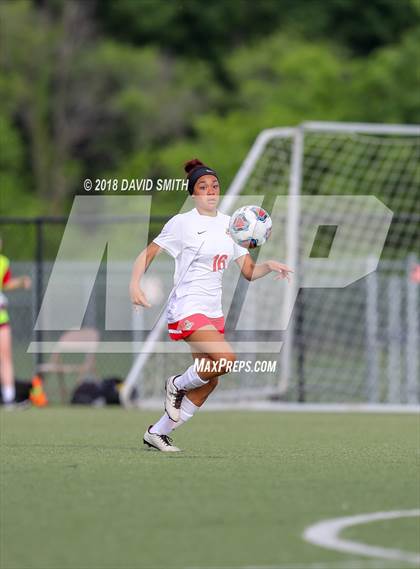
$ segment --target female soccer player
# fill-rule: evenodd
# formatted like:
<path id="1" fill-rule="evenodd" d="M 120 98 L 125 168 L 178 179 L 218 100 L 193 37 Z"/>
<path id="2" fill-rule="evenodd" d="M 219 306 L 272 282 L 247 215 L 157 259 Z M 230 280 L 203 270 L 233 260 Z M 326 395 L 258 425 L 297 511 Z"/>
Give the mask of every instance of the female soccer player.
<path id="1" fill-rule="evenodd" d="M 12 352 L 12 338 L 7 307 L 7 299 L 3 292 L 14 290 L 21 288 L 28 289 L 31 285 L 31 281 L 30 276 L 12 277 L 9 259 L 0 253 L 0 379 L 3 404 L 8 408 L 13 408 L 15 400 L 15 387 L 13 363 Z M 2 243 L 0 238 L 0 252 Z"/>
<path id="2" fill-rule="evenodd" d="M 188 182 L 188 189 L 195 206 L 190 212 L 175 215 L 167 222 L 162 231 L 139 255 L 134 264 L 130 286 L 131 300 L 135 306 L 151 307 L 140 285 L 141 278 L 157 254 L 163 249 L 175 259 L 175 285 L 167 307 L 168 331 L 170 338 L 175 341 L 183 340 L 189 344 L 194 361 L 202 359 L 217 363 L 211 371 L 196 371 L 194 363 L 182 374 L 169 377 L 166 381 L 165 413 L 156 423 L 148 428 L 144 435 L 144 444 L 164 452 L 176 452 L 181 450 L 174 446 L 168 435 L 176 428 L 190 419 L 203 404 L 217 385 L 218 377 L 226 373 L 236 359 L 233 349 L 224 336 L 224 319 L 222 309 L 222 279 L 224 271 L 232 260 L 236 261 L 244 277 L 249 281 L 258 279 L 273 271 L 278 273 L 277 278 L 288 278 L 292 270 L 284 264 L 271 260 L 256 265 L 247 249 L 238 246 L 228 234 L 230 216 L 220 213 L 217 209 L 220 196 L 220 188 L 217 173 L 195 158 L 185 164 Z"/>

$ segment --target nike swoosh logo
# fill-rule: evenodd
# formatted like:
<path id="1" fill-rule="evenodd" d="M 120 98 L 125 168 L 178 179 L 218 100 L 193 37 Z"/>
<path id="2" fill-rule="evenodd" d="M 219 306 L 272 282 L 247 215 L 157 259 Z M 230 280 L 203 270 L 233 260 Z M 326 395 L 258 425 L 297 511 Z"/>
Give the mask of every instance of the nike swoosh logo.
<path id="1" fill-rule="evenodd" d="M 198 232 L 196 233 L 201 234 L 207 231 L 205 229 L 204 231 Z"/>

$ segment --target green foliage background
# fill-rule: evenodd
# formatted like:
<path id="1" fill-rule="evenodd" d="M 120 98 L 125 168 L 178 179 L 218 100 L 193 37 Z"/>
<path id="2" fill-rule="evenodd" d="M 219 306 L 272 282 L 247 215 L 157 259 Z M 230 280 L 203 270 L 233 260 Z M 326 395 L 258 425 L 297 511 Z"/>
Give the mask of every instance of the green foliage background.
<path id="1" fill-rule="evenodd" d="M 218 169 L 224 188 L 228 186 L 257 134 L 266 127 L 295 125 L 305 120 L 322 120 L 420 123 L 419 76 L 420 31 L 420 0 L 265 0 L 214 0 L 210 3 L 203 0 L 4 0 L 0 7 L 1 35 L 0 66 L 0 135 L 1 215 L 22 215 L 67 214 L 74 195 L 81 192 L 83 178 L 183 177 L 183 162 L 196 156 Z M 185 199 L 180 193 L 155 193 L 151 213 L 168 215 Z"/>

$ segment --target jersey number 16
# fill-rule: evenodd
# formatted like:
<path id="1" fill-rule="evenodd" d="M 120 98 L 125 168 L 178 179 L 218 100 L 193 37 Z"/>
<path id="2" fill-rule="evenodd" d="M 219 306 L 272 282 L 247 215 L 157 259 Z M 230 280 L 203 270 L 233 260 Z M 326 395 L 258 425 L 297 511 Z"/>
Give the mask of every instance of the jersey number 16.
<path id="1" fill-rule="evenodd" d="M 213 259 L 213 271 L 217 271 L 226 269 L 226 262 L 228 257 L 229 256 L 225 254 L 221 255 L 217 254 Z"/>

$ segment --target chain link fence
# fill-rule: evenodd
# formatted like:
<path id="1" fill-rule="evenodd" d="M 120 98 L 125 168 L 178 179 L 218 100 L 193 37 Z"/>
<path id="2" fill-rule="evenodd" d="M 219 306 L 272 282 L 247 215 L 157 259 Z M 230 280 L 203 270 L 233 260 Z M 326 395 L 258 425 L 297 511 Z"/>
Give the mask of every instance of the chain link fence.
<path id="1" fill-rule="evenodd" d="M 292 401 L 323 402 L 365 402 L 416 403 L 419 398 L 418 372 L 419 366 L 419 321 L 420 307 L 418 258 L 412 255 L 405 259 L 381 261 L 376 272 L 343 289 L 308 289 L 300 291 L 293 315 L 295 331 L 293 346 L 293 375 L 286 399 Z M 64 229 L 65 219 L 8 220 L 0 219 L 0 226 L 5 237 L 4 254 L 8 254 L 9 248 L 19 256 L 19 242 L 27 247 L 26 256 L 32 251 L 33 258 L 14 260 L 11 254 L 11 265 L 14 276 L 29 274 L 34 284 L 29 291 L 18 290 L 7 294 L 13 333 L 15 373 L 18 379 L 30 379 L 41 362 L 48 360 L 49 354 L 26 352 L 31 341 L 58 340 L 59 334 L 33 330 L 54 262 L 50 257 L 58 247 L 59 239 Z M 101 339 L 127 343 L 144 341 L 159 315 L 172 285 L 174 264 L 172 259 L 163 254 L 155 262 L 145 277 L 153 300 L 153 308 L 133 317 L 133 327 L 128 330 L 105 330 L 105 308 L 107 292 L 106 263 L 102 261 L 91 293 L 88 267 L 78 266 L 78 278 L 86 284 L 87 298 L 81 300 L 87 305 L 82 326 L 98 329 Z M 274 391 L 279 378 L 275 373 L 259 373 L 231 374 L 214 395 L 215 399 L 249 394 L 253 397 Z M 192 360 L 188 354 L 155 354 L 151 360 L 151 373 L 145 372 L 140 387 L 141 395 L 146 398 L 159 396 L 164 378 L 184 368 Z M 120 353 L 97 353 L 95 379 L 111 377 L 125 378 L 136 354 L 128 350 Z M 241 295 L 237 294 L 236 281 L 228 275 L 224 282 L 224 296 L 233 300 L 227 326 L 227 337 L 233 339 L 238 332 L 232 324 L 234 313 L 241 310 Z M 131 263 L 121 262 L 120 269 L 121 280 L 127 281 L 127 304 L 128 300 L 128 280 L 131 269 Z M 258 311 L 245 307 L 249 330 L 258 318 Z M 48 384 L 49 395 L 54 399 L 57 395 L 57 387 L 51 379 Z M 153 223 L 159 228 L 167 218 L 153 218 Z M 265 354 L 266 359 L 279 359 L 279 354 Z M 70 361 L 80 359 L 80 354 L 68 355 Z M 279 338 L 274 330 L 266 340 Z M 13 248 L 7 247 L 12 237 Z M 256 354 L 249 354 L 249 359 L 255 359 Z"/>

